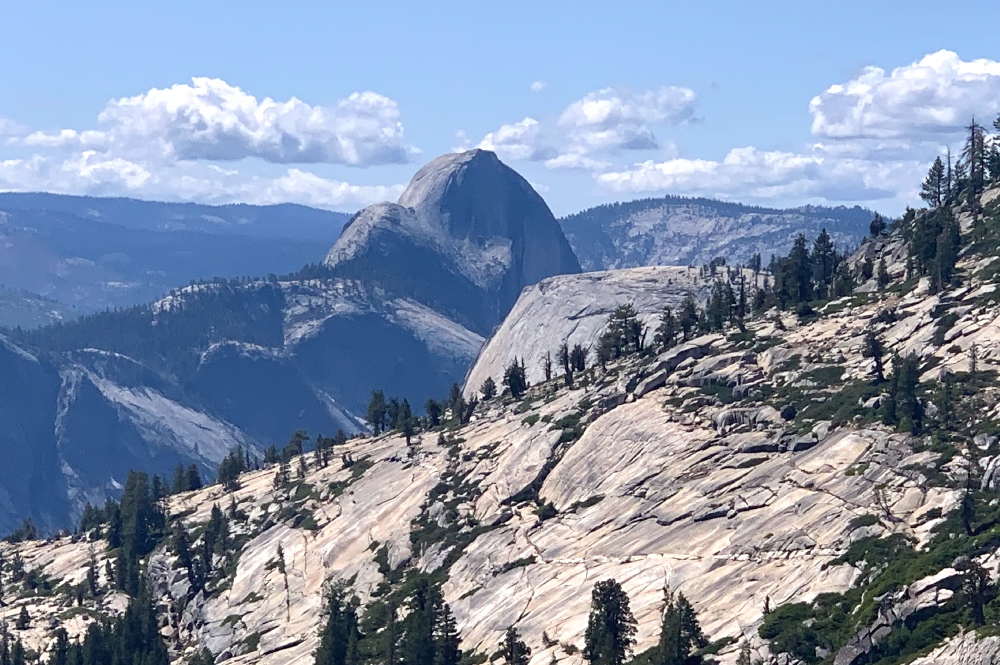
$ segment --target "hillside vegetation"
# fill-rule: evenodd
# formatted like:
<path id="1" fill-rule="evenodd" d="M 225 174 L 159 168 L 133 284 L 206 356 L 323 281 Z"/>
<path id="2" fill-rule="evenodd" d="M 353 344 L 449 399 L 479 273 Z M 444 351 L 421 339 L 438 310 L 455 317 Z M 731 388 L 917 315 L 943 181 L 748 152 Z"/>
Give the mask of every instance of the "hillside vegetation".
<path id="1" fill-rule="evenodd" d="M 789 252 L 766 265 L 702 267 L 715 280 L 703 303 L 688 297 L 648 325 L 629 302 L 601 303 L 611 311 L 595 344 L 569 336 L 549 341 L 557 349 L 529 348 L 465 393 L 457 389 L 421 419 L 377 392 L 371 400 L 382 434 L 311 441 L 305 432 L 259 459 L 247 450 L 233 450 L 220 470 L 220 483 L 195 489 L 182 468 L 174 483 L 133 473 L 121 502 L 92 509 L 76 533 L 41 542 L 28 523 L 0 550 L 8 649 L 27 660 L 80 652 L 83 664 L 123 662 L 86 652 L 87 640 L 109 648 L 159 632 L 146 661 L 426 665 L 495 662 L 637 664 L 709 663 L 990 663 L 999 659 L 1000 479 L 1000 284 L 1000 188 L 972 127 L 970 160 L 949 178 L 932 170 L 924 189 L 930 206 L 891 222 L 875 217 L 859 251 L 845 256 L 827 234 L 795 238 Z M 541 379 L 528 381 L 528 365 L 541 367 Z M 540 311 L 534 324 L 555 330 Z"/>

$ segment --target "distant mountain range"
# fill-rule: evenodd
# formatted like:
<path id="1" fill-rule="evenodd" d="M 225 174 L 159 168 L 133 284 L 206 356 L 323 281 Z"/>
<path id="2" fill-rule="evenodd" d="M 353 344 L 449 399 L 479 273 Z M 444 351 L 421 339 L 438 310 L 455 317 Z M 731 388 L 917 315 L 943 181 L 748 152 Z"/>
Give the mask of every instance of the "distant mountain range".
<path id="1" fill-rule="evenodd" d="M 841 251 L 851 251 L 867 233 L 874 212 L 857 206 L 834 208 L 811 206 L 789 209 L 771 209 L 707 199 L 671 196 L 598 206 L 563 218 L 559 221 L 585 271 L 656 265 L 703 265 L 718 257 L 724 257 L 730 262 L 745 262 L 758 252 L 766 265 L 771 255 L 786 255 L 796 235 L 803 232 L 811 240 L 825 227 Z"/>
<path id="2" fill-rule="evenodd" d="M 43 194 L 0 193 L 0 284 L 8 289 L 26 291 L 63 305 L 62 309 L 89 312 L 153 301 L 170 290 L 201 278 L 289 273 L 322 255 L 339 234 L 348 215 L 293 205 L 259 206 L 242 205 L 213 206 Z M 17 321 L 0 309 L 0 325 L 17 325 Z"/>

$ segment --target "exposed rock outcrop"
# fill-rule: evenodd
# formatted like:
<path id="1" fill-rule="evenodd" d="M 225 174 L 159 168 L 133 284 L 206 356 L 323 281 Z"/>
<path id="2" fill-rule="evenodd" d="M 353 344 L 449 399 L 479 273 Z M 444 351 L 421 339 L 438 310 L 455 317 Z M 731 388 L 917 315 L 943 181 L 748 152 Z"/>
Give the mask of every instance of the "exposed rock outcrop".
<path id="1" fill-rule="evenodd" d="M 698 269 L 678 267 L 644 267 L 638 268 L 552 277 L 525 290 L 503 323 L 483 348 L 467 376 L 466 392 L 475 392 L 488 376 L 499 382 L 506 366 L 517 357 L 525 361 L 529 381 L 536 382 L 544 378 L 540 359 L 547 351 L 554 358 L 559 345 L 565 342 L 592 349 L 606 324 L 608 315 L 619 305 L 629 303 L 635 307 L 650 330 L 647 337 L 651 342 L 660 313 L 668 306 L 676 310 L 689 294 L 699 301 L 707 297 L 714 278 L 703 276 Z M 680 359 L 687 358 L 686 353 L 697 353 L 681 346 L 676 353 Z"/>
<path id="2" fill-rule="evenodd" d="M 525 180 L 490 152 L 478 149 L 439 157 L 419 170 L 396 204 L 383 203 L 365 208 L 351 219 L 324 262 L 339 275 L 377 281 L 402 297 L 415 297 L 485 335 L 502 320 L 524 287 L 553 275 L 579 272 L 580 266 L 561 229 L 544 201 Z"/>

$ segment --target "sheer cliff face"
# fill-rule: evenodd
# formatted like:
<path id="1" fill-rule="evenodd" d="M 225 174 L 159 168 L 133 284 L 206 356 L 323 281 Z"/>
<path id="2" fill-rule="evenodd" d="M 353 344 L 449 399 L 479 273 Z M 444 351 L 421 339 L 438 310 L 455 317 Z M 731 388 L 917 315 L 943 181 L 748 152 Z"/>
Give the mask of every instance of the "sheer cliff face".
<path id="1" fill-rule="evenodd" d="M 326 258 L 326 264 L 344 276 L 378 280 L 401 296 L 411 296 L 440 308 L 484 333 L 500 322 L 515 302 L 522 289 L 552 275 L 580 272 L 580 265 L 560 227 L 544 201 L 521 176 L 501 162 L 492 151 L 474 150 L 441 156 L 419 170 L 396 204 L 384 203 L 365 208 L 354 217 Z"/>

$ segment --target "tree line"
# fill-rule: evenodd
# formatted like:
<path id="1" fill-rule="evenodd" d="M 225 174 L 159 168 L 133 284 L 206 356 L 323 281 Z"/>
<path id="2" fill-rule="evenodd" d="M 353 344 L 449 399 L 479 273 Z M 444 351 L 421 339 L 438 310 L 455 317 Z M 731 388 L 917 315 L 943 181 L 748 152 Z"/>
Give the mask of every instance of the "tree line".
<path id="1" fill-rule="evenodd" d="M 359 617 L 360 601 L 342 584 L 332 585 L 326 592 L 324 622 L 319 634 L 320 644 L 314 654 L 315 665 L 361 665 L 374 662 L 390 665 L 457 665 L 468 660 L 471 654 L 463 654 L 460 648 L 461 636 L 450 608 L 438 587 L 425 578 L 419 578 L 402 608 L 390 607 L 381 627 L 368 634 L 363 629 L 365 616 Z M 651 649 L 633 658 L 637 623 L 631 609 L 629 596 L 615 579 L 599 581 L 593 588 L 582 654 L 590 665 L 623 665 L 630 662 L 643 665 L 700 665 L 709 663 L 710 644 L 701 627 L 695 610 L 682 593 L 664 592 L 659 642 Z M 507 665 L 528 665 L 532 652 L 523 640 L 516 626 L 510 626 L 505 631 L 496 653 L 489 658 L 490 662 L 502 661 Z M 749 647 L 745 642 L 740 649 L 740 665 L 750 665 Z"/>

